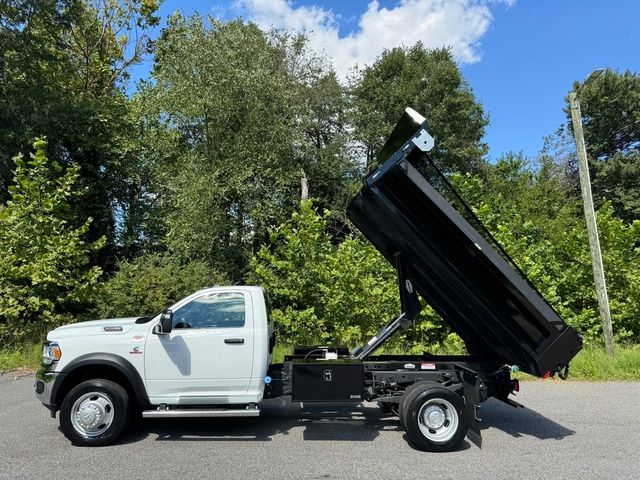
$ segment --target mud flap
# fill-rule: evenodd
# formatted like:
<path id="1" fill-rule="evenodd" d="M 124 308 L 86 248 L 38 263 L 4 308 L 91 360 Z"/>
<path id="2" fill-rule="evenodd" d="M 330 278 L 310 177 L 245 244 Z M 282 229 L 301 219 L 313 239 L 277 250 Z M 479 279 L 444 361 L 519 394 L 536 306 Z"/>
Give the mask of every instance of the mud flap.
<path id="1" fill-rule="evenodd" d="M 467 438 L 473 443 L 480 448 L 482 447 L 482 441 L 480 427 L 481 420 L 478 416 L 478 411 L 481 407 L 480 390 L 480 383 L 476 374 L 465 371 L 463 374 L 463 391 L 465 407 L 465 413 L 467 416 L 468 428 Z"/>

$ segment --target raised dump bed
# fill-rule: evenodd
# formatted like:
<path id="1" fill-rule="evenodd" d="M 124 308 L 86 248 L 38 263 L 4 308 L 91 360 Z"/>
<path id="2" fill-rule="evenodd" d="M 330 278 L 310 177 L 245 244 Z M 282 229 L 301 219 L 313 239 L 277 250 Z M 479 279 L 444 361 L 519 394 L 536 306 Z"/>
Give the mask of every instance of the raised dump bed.
<path id="1" fill-rule="evenodd" d="M 348 216 L 358 228 L 387 259 L 395 265 L 401 256 L 406 275 L 419 293 L 464 341 L 470 354 L 516 366 L 538 377 L 562 371 L 581 348 L 582 342 L 576 331 L 567 325 L 519 270 L 508 263 L 508 256 L 498 246 L 494 247 L 434 188 L 434 184 L 448 184 L 438 169 L 431 184 L 420 171 L 425 163 L 433 163 L 427 152 L 432 141 L 427 132 L 425 120 L 409 108 L 382 151 L 382 161 L 379 168 L 365 178 L 365 185 L 347 209 Z"/>

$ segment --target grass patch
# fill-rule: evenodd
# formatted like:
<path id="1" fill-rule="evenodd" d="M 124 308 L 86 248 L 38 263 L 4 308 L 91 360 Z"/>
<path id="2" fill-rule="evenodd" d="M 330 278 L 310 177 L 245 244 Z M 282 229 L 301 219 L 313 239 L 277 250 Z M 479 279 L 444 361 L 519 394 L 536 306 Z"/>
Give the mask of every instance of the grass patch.
<path id="1" fill-rule="evenodd" d="M 19 347 L 11 348 L 6 348 L 0 349 L 0 372 L 3 372 L 13 370 L 20 368 L 37 368 L 40 360 L 42 344 L 28 344 Z"/>
<path id="2" fill-rule="evenodd" d="M 582 381 L 610 381 L 617 380 L 619 381 L 640 380 L 640 345 L 618 345 L 616 348 L 616 356 L 612 359 L 608 356 L 603 348 L 593 347 L 587 347 L 580 351 L 570 363 L 569 374 L 569 380 Z M 538 378 L 522 372 L 518 372 L 512 376 L 521 380 L 538 380 Z"/>
<path id="3" fill-rule="evenodd" d="M 577 380 L 640 380 L 640 345 L 635 345 L 631 346 L 616 346 L 616 354 L 613 359 L 609 358 L 604 349 L 591 347 L 583 349 L 573 360 L 570 365 L 570 378 Z"/>
<path id="4" fill-rule="evenodd" d="M 291 355 L 293 352 L 293 346 L 285 344 L 277 343 L 276 344 L 272 353 L 272 363 L 283 363 L 285 355 Z"/>

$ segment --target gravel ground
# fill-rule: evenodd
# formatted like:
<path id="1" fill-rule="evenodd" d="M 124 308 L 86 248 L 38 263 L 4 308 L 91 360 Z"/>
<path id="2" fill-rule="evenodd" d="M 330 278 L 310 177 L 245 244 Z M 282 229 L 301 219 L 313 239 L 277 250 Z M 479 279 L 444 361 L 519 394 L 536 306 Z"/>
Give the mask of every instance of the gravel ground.
<path id="1" fill-rule="evenodd" d="M 396 417 L 382 415 L 375 404 L 367 403 L 350 406 L 331 404 L 303 405 L 277 400 L 266 402 L 260 418 L 229 419 L 147 420 L 134 424 L 116 445 L 100 448 L 72 447 L 58 429 L 58 421 L 51 419 L 47 410 L 38 403 L 33 392 L 33 376 L 14 379 L 14 375 L 0 375 L 0 479 L 54 478 L 63 480 L 82 479 L 160 479 L 164 478 L 265 479 L 408 479 L 413 478 L 472 479 L 640 479 L 640 382 L 604 383 L 545 381 L 522 383 L 518 401 L 528 408 L 518 410 L 491 399 L 482 406 L 483 444 L 481 449 L 466 441 L 458 452 L 435 454 L 417 451 L 406 442 Z"/>

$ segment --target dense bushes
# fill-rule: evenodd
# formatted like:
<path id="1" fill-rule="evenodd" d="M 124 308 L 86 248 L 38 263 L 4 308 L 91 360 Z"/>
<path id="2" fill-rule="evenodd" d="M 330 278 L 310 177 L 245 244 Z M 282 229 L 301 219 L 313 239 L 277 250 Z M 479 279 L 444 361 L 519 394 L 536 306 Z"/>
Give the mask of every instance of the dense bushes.
<path id="1" fill-rule="evenodd" d="M 70 216 L 69 198 L 80 193 L 73 189 L 79 171 L 75 165 L 65 169 L 46 159 L 44 141 L 34 143 L 35 153 L 28 162 L 17 156 L 11 199 L 0 210 L 0 335 L 5 343 L 14 344 L 38 337 L 42 332 L 61 323 L 85 318 L 154 315 L 175 301 L 203 287 L 224 282 L 224 276 L 202 260 L 185 260 L 177 255 L 154 253 L 119 262 L 117 272 L 106 280 L 99 268 L 89 266 L 88 255 L 102 244 L 87 244 L 84 239 L 90 219 L 76 226 Z M 352 347 L 373 336 L 378 329 L 399 313 L 395 270 L 366 240 L 354 234 L 339 238 L 328 231 L 338 222 L 327 210 L 318 215 L 310 201 L 303 201 L 287 222 L 271 229 L 268 241 L 254 255 L 246 281 L 264 286 L 273 300 L 273 320 L 285 344 L 338 343 Z M 601 328 L 593 287 L 590 259 L 579 199 L 568 194 L 554 163 L 544 158 L 533 166 L 519 155 L 509 155 L 486 167 L 481 175 L 452 174 L 452 182 L 486 226 L 564 319 L 579 330 L 589 344 L 600 344 Z M 640 220 L 628 224 L 613 215 L 612 206 L 606 202 L 597 214 L 615 333 L 618 340 L 640 341 Z M 414 327 L 396 337 L 387 348 L 415 352 L 462 348 L 460 341 L 428 306 Z"/>
<path id="2" fill-rule="evenodd" d="M 102 285 L 93 316 L 101 318 L 156 315 L 176 301 L 204 287 L 225 282 L 223 276 L 209 268 L 203 261 L 193 261 L 183 264 L 174 256 L 164 254 L 151 254 L 129 261 L 125 260 L 120 263 L 117 273 Z"/>
<path id="3" fill-rule="evenodd" d="M 255 281 L 265 287 L 270 294 L 274 309 L 272 317 L 283 341 L 290 344 L 335 343 L 352 347 L 367 340 L 399 313 L 398 287 L 394 268 L 364 239 L 350 236 L 337 245 L 326 231 L 331 213 L 317 214 L 309 201 L 301 202 L 300 212 L 293 213 L 291 220 L 273 230 L 269 245 L 262 247 L 252 262 Z M 413 328 L 396 337 L 390 347 L 420 352 L 444 339 L 445 328 L 434 313 L 427 307 Z"/>

